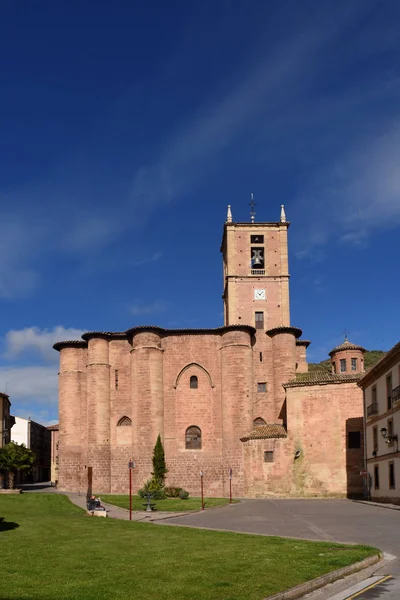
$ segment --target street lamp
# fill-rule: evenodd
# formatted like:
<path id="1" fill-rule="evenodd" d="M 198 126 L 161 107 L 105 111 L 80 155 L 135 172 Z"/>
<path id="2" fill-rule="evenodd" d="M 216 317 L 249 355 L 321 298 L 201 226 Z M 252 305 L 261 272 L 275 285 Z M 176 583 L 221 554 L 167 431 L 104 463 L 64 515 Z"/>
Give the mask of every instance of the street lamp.
<path id="1" fill-rule="evenodd" d="M 388 431 L 387 428 L 384 427 L 380 429 L 380 432 L 384 440 L 389 444 L 393 442 L 394 441 L 398 441 L 398 435 L 396 434 L 388 435 Z"/>

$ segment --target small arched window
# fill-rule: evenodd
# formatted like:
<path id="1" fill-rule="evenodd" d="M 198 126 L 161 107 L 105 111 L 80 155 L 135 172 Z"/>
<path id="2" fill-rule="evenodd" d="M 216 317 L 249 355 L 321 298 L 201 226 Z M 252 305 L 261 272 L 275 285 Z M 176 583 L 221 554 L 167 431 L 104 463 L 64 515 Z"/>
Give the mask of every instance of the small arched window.
<path id="1" fill-rule="evenodd" d="M 124 416 L 118 421 L 117 426 L 132 426 L 132 422 L 130 418 L 126 416 Z"/>
<path id="2" fill-rule="evenodd" d="M 197 389 L 198 387 L 198 380 L 197 376 L 194 375 L 190 377 L 190 388 L 193 389 Z"/>
<path id="3" fill-rule="evenodd" d="M 200 428 L 196 426 L 190 426 L 186 431 L 185 441 L 185 445 L 186 449 L 201 449 L 202 445 L 202 441 L 201 436 L 202 436 Z"/>
<path id="4" fill-rule="evenodd" d="M 266 425 L 266 424 L 265 420 L 260 417 L 257 417 L 253 422 L 253 427 L 257 427 Z"/>

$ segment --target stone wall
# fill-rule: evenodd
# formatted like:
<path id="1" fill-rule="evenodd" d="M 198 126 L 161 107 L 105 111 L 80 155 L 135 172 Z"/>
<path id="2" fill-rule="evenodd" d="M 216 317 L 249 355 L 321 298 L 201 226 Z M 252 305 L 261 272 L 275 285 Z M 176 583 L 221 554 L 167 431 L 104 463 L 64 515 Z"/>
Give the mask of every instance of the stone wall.
<path id="1" fill-rule="evenodd" d="M 362 495 L 362 479 L 359 473 L 363 468 L 363 395 L 356 383 L 342 383 L 340 384 L 312 385 L 287 388 L 287 424 L 293 452 L 300 450 L 300 457 L 294 461 L 293 484 L 296 495 Z M 360 431 L 360 449 L 348 449 L 348 435 L 350 431 Z"/>

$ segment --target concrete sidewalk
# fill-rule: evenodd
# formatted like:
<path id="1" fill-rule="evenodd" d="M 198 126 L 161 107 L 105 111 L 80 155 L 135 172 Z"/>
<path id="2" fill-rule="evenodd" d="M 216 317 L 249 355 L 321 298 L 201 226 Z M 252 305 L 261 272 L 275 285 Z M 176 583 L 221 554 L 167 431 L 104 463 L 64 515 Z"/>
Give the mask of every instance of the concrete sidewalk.
<path id="1" fill-rule="evenodd" d="M 176 512 L 158 511 L 148 512 L 144 511 L 132 511 L 132 521 L 140 522 L 155 522 L 175 517 L 187 515 L 189 512 Z M 101 501 L 101 503 L 105 508 L 107 512 L 107 516 L 111 518 L 125 520 L 129 520 L 129 510 Z M 86 496 L 76 493 L 64 493 L 70 500 L 73 503 L 86 511 Z"/>

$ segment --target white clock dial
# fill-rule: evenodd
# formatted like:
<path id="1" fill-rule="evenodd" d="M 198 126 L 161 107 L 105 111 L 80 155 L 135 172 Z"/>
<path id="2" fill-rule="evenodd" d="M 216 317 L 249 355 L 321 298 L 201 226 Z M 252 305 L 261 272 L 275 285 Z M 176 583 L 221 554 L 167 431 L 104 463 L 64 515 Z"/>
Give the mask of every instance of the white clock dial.
<path id="1" fill-rule="evenodd" d="M 254 299 L 257 300 L 265 300 L 266 294 L 264 289 L 255 289 L 254 292 Z"/>

